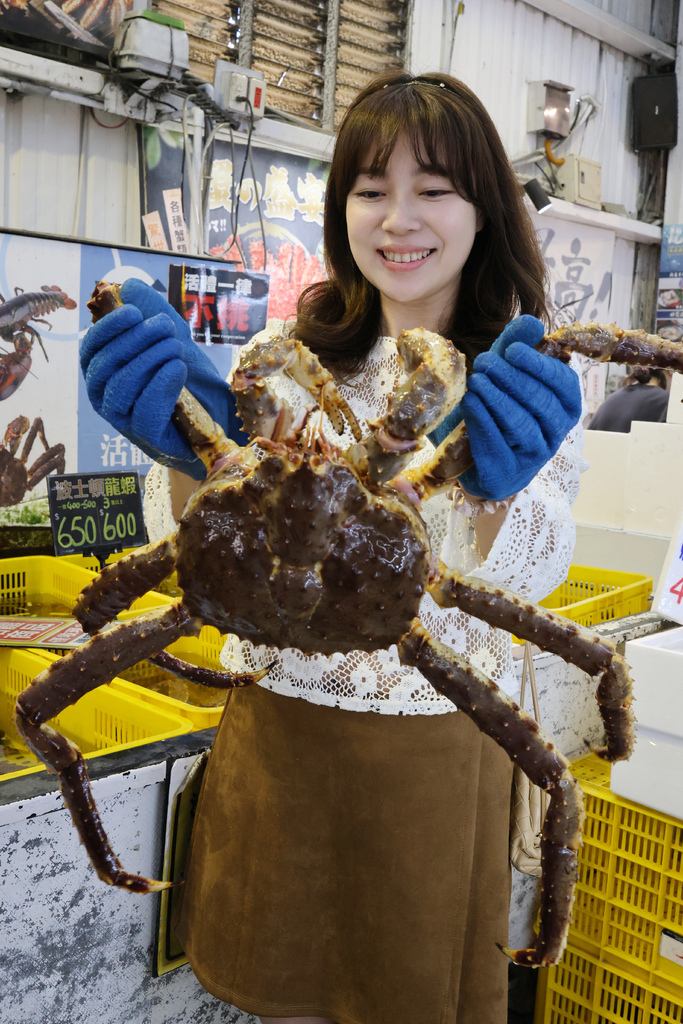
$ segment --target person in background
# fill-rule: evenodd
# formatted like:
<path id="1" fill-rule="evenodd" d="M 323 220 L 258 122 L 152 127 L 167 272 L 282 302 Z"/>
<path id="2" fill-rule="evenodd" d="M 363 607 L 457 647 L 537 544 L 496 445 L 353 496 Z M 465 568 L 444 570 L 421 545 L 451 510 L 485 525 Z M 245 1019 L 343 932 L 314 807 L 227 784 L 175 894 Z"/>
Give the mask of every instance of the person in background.
<path id="1" fill-rule="evenodd" d="M 391 650 L 324 656 L 255 646 L 228 636 L 221 660 L 228 669 L 273 663 L 258 685 L 231 691 L 210 755 L 196 814 L 177 931 L 198 980 L 214 995 L 271 1024 L 501 1024 L 507 1020 L 508 961 L 495 944 L 506 942 L 510 896 L 509 819 L 512 766 L 507 754 Z M 580 384 L 575 370 L 534 350 L 545 330 L 544 265 L 520 187 L 489 114 L 465 85 L 445 74 L 412 75 L 393 69 L 372 80 L 351 104 L 339 129 L 326 194 L 324 235 L 328 277 L 301 294 L 295 322 L 271 321 L 252 343 L 286 332 L 304 341 L 329 366 L 360 423 L 385 414 L 389 397 L 405 379 L 394 340 L 405 329 L 422 327 L 450 338 L 468 359 L 468 392 L 437 431 L 436 442 L 464 418 L 475 463 L 456 487 L 458 502 L 440 494 L 422 509 L 435 551 L 447 565 L 539 600 L 566 579 L 575 540 L 571 511 L 581 467 Z M 203 467 L 174 429 L 170 414 L 185 382 L 228 431 L 236 428 L 229 387 L 219 383 L 181 319 L 154 290 L 131 280 L 120 291 L 125 304 L 95 324 L 84 338 L 81 358 L 90 397 L 116 427 L 157 458 L 145 488 L 150 539 L 157 539 L 172 522 L 169 502 L 187 476 L 202 477 Z M 426 595 L 419 616 L 432 634 L 469 659 L 513 697 L 518 691 L 509 635 L 456 610 L 442 610 Z M 288 377 L 268 380 L 297 413 L 310 398 Z M 324 416 L 321 429 L 336 446 L 354 443 L 349 430 L 340 439 Z M 429 440 L 415 458 L 420 462 L 435 450 Z"/>
<path id="2" fill-rule="evenodd" d="M 603 401 L 590 421 L 588 429 L 593 430 L 630 433 L 632 421 L 666 422 L 669 397 L 669 378 L 663 369 L 640 366 L 634 366 L 625 378 L 620 387 Z"/>

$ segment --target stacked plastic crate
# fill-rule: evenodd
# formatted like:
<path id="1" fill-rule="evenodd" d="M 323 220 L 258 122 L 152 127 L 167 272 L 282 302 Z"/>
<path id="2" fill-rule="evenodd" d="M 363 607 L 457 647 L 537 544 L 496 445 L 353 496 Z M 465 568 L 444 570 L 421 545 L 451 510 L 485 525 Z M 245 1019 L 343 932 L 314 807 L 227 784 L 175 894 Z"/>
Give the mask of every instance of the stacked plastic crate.
<path id="1" fill-rule="evenodd" d="M 586 807 L 584 841 L 579 860 L 580 871 L 568 944 L 562 961 L 557 967 L 540 971 L 535 1024 L 622 1024 L 681 1024 L 683 1020 L 683 822 L 622 799 L 609 790 L 610 766 L 591 755 L 574 762 L 573 769 L 583 788 Z"/>

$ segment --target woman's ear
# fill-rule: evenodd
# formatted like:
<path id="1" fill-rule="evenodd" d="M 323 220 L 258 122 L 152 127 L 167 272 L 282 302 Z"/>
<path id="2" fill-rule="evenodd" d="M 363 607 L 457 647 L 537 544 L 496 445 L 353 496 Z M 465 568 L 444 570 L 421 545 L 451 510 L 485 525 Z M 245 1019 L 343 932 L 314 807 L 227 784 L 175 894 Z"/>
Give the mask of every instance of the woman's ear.
<path id="1" fill-rule="evenodd" d="M 486 222 L 486 216 L 481 208 L 476 207 L 476 231 L 477 233 L 482 229 Z"/>

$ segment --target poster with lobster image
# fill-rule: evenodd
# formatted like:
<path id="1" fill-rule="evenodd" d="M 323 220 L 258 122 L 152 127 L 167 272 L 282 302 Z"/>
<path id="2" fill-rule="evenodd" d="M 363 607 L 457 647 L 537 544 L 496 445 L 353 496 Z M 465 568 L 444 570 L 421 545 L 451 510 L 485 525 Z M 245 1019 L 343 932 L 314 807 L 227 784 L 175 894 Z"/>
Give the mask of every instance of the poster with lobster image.
<path id="1" fill-rule="evenodd" d="M 78 344 L 80 307 L 80 248 L 58 240 L 4 232 L 0 236 L 0 524 L 38 525 L 47 522 L 46 476 L 53 472 L 75 472 L 77 461 Z"/>

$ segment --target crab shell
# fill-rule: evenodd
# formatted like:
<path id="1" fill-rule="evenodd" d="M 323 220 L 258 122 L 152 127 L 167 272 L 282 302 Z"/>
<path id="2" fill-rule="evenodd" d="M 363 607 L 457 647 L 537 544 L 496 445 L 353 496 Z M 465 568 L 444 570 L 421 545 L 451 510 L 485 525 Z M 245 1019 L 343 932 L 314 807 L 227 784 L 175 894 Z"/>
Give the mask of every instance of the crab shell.
<path id="1" fill-rule="evenodd" d="M 219 470 L 195 492 L 186 508 L 177 533 L 177 572 L 188 613 L 215 624 L 221 632 L 234 632 L 256 644 L 296 647 L 304 653 L 329 653 L 386 648 L 407 631 L 416 614 L 430 574 L 430 547 L 424 522 L 412 502 L 395 489 L 376 486 L 373 494 L 337 450 L 297 450 L 271 442 L 266 456 L 252 467 L 241 462 Z"/>

